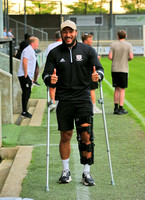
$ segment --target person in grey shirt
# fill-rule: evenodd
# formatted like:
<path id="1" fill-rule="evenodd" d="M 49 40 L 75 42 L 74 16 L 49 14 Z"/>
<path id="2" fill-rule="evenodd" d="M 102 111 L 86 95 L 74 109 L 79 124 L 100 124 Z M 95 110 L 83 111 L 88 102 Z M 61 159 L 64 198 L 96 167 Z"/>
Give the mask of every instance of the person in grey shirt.
<path id="1" fill-rule="evenodd" d="M 114 102 L 115 106 L 114 110 L 114 114 L 118 114 L 120 115 L 129 113 L 123 108 L 125 95 L 125 88 L 129 87 L 128 86 L 128 74 L 129 70 L 128 61 L 132 60 L 133 58 L 133 54 L 132 45 L 129 43 L 125 41 L 125 39 L 127 36 L 126 32 L 124 30 L 120 30 L 119 32 L 118 30 L 117 36 L 119 41 L 115 42 L 111 44 L 110 50 L 108 58 L 111 60 L 112 60 L 112 66 L 111 70 L 112 74 L 112 79 L 113 87 L 115 87 L 114 96 Z M 118 106 L 119 103 L 119 108 Z"/>

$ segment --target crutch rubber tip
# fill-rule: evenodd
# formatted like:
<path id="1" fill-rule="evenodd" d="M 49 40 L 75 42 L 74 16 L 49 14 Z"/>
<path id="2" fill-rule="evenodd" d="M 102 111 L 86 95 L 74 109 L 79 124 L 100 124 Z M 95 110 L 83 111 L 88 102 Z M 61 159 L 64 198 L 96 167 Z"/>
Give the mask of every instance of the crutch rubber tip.
<path id="1" fill-rule="evenodd" d="M 111 181 L 111 185 L 114 186 L 115 186 L 115 182 L 113 181 Z"/>
<path id="2" fill-rule="evenodd" d="M 46 191 L 48 192 L 49 191 L 49 187 L 47 185 L 46 187 Z"/>

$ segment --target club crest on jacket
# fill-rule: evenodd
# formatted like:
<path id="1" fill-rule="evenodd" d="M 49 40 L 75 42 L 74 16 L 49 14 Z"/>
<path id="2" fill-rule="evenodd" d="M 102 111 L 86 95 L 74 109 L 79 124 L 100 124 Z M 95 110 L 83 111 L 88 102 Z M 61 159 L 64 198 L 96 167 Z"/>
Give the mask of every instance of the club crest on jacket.
<path id="1" fill-rule="evenodd" d="M 83 59 L 82 60 L 82 55 L 76 55 L 76 61 L 82 61 Z"/>

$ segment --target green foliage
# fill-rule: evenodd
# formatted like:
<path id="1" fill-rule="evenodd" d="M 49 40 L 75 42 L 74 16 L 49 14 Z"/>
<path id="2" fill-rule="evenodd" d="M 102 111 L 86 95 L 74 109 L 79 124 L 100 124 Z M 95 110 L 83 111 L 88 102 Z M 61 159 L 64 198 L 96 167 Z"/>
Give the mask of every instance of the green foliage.
<path id="1" fill-rule="evenodd" d="M 128 13 L 141 13 L 139 14 L 144 13 L 145 13 L 145 0 L 121 0 L 122 6 L 126 11 Z"/>
<path id="2" fill-rule="evenodd" d="M 102 8 L 102 3 L 104 3 L 107 1 L 105 0 L 97 2 L 93 2 L 93 0 L 79 0 L 79 2 L 75 2 L 71 5 L 65 6 L 70 9 L 70 12 L 68 13 L 73 14 L 95 14 L 100 13 L 101 10 L 101 13 L 107 13 L 108 11 L 106 9 Z"/>
<path id="3" fill-rule="evenodd" d="M 54 13 L 53 11 L 56 9 L 57 3 L 54 1 L 46 3 L 46 1 L 44 4 L 42 0 L 35 2 L 37 1 L 31 0 L 33 5 L 34 6 L 31 6 L 27 7 L 27 14 L 52 14 L 52 12 Z"/>

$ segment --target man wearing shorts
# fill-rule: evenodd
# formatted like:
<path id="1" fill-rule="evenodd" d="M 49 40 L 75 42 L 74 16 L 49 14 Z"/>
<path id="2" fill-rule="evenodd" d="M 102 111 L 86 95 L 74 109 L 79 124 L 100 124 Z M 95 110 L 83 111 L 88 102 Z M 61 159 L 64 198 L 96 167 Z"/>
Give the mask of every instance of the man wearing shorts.
<path id="1" fill-rule="evenodd" d="M 128 86 L 128 70 L 129 72 L 128 61 L 129 61 L 133 59 L 133 55 L 132 46 L 131 44 L 125 41 L 125 39 L 127 36 L 125 31 L 123 30 L 119 30 L 117 36 L 119 41 L 115 42 L 111 44 L 110 50 L 108 58 L 111 60 L 112 60 L 112 69 L 111 67 L 112 77 L 113 87 L 115 87 L 114 96 L 114 102 L 115 106 L 114 110 L 114 114 L 118 114 L 120 115 L 129 113 L 123 107 L 125 95 L 125 88 L 129 87 Z"/>
<path id="2" fill-rule="evenodd" d="M 60 155 L 62 162 L 63 170 L 60 178 L 59 179 L 59 183 L 69 183 L 71 180 L 69 165 L 70 151 L 71 153 L 70 143 L 73 132 L 74 126 L 74 120 L 76 125 L 77 133 L 77 138 L 79 146 L 80 158 L 80 163 L 84 165 L 84 170 L 82 176 L 82 181 L 84 185 L 88 185 L 92 186 L 96 184 L 90 173 L 90 167 L 94 162 L 94 152 L 93 119 L 93 107 L 90 96 L 89 81 L 90 83 L 90 72 L 93 71 L 92 76 L 92 80 L 96 82 L 103 79 L 104 71 L 97 57 L 94 49 L 88 45 L 76 41 L 77 31 L 76 24 L 68 19 L 61 24 L 61 32 L 63 43 L 49 52 L 43 74 L 43 79 L 46 85 L 50 87 L 56 88 L 56 92 L 55 99 L 59 101 L 56 111 L 57 115 L 58 127 L 59 132 L 60 130 L 60 143 L 59 147 Z"/>

